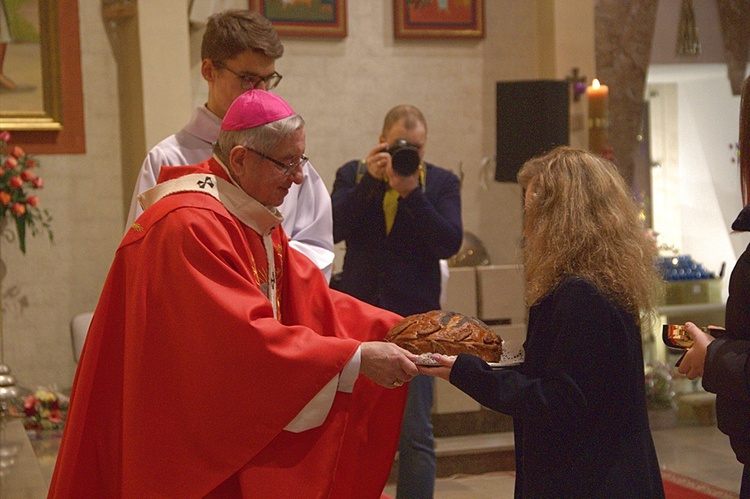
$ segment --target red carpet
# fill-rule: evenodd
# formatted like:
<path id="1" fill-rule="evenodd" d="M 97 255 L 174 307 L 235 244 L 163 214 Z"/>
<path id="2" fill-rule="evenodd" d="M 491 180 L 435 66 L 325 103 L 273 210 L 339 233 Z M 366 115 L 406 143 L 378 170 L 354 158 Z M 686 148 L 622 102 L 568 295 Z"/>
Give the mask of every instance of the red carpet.
<path id="1" fill-rule="evenodd" d="M 738 494 L 694 479 L 668 470 L 662 470 L 662 476 L 666 498 L 669 499 L 702 499 L 725 498 L 739 498 Z"/>
<path id="2" fill-rule="evenodd" d="M 738 494 L 680 474 L 667 470 L 662 470 L 662 476 L 665 492 L 666 499 L 694 499 L 739 498 Z M 514 472 L 498 472 L 498 474 L 506 475 L 510 477 L 514 476 Z M 381 499 L 394 499 L 386 494 L 382 494 Z M 466 478 L 471 475 L 462 475 Z"/>

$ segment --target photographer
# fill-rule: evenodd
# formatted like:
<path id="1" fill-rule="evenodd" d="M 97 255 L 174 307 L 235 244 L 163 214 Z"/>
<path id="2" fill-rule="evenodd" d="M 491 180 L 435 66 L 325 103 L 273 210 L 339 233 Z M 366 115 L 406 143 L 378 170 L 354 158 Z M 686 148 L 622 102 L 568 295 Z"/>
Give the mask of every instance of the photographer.
<path id="1" fill-rule="evenodd" d="M 423 161 L 427 136 L 427 126 L 423 114 L 414 106 L 400 104 L 387 113 L 378 145 L 363 159 L 350 161 L 338 169 L 332 193 L 334 242 L 346 241 L 346 251 L 342 273 L 332 279 L 332 287 L 372 304 L 404 316 L 438 309 L 441 288 L 440 259 L 447 259 L 459 250 L 463 233 L 461 216 L 459 180 L 453 173 Z M 436 464 L 430 415 L 433 385 L 432 377 L 418 376 L 411 381 L 399 446 L 399 475 L 397 489 L 398 497 L 433 497 Z"/>

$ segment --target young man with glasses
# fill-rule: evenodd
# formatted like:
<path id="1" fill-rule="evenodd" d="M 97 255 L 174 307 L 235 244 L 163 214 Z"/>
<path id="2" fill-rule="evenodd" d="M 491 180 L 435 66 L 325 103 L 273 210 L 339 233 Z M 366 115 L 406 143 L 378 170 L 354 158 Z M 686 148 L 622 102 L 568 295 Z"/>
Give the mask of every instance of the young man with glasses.
<path id="1" fill-rule="evenodd" d="M 190 121 L 182 130 L 158 143 L 148 154 L 144 161 L 137 179 L 127 223 L 128 228 L 143 211 L 136 198 L 139 194 L 155 185 L 162 165 L 174 166 L 198 163 L 212 156 L 212 145 L 219 136 L 221 120 L 234 99 L 247 90 L 253 89 L 272 90 L 283 78 L 275 69 L 275 61 L 283 55 L 284 48 L 270 22 L 261 15 L 249 10 L 228 10 L 212 15 L 208 20 L 201 47 L 201 74 L 208 84 L 208 99 L 205 105 L 196 109 Z M 299 184 L 293 184 L 280 210 L 284 217 L 283 226 L 293 247 L 306 255 L 330 278 L 333 261 L 332 219 L 330 197 L 323 181 L 311 164 L 302 165 L 303 181 Z"/>

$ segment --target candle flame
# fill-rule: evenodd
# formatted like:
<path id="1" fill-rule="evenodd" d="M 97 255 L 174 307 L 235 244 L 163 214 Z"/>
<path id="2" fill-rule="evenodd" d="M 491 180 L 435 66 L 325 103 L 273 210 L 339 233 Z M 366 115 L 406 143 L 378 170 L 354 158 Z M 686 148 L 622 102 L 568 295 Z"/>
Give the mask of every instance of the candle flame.
<path id="1" fill-rule="evenodd" d="M 593 89 L 598 89 L 600 88 L 600 84 L 599 80 L 595 78 L 592 82 L 592 85 L 591 85 Z"/>

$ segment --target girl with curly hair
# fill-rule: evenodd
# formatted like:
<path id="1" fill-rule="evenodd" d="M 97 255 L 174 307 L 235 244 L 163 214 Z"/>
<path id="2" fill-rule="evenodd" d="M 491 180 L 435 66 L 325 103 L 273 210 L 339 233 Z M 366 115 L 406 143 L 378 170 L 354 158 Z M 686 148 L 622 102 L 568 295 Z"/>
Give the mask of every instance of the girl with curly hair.
<path id="1" fill-rule="evenodd" d="M 561 147 L 527 162 L 518 174 L 518 181 L 525 190 L 524 251 L 527 302 L 530 306 L 524 363 L 518 368 L 495 370 L 479 358 L 461 353 L 456 359 L 435 355 L 440 367 L 420 367 L 422 373 L 443 377 L 486 407 L 513 416 L 516 459 L 515 497 L 664 497 L 663 485 L 648 420 L 641 339 L 641 322 L 653 309 L 659 287 L 654 261 L 656 249 L 646 234 L 636 203 L 614 164 L 601 157 L 568 147 Z"/>

